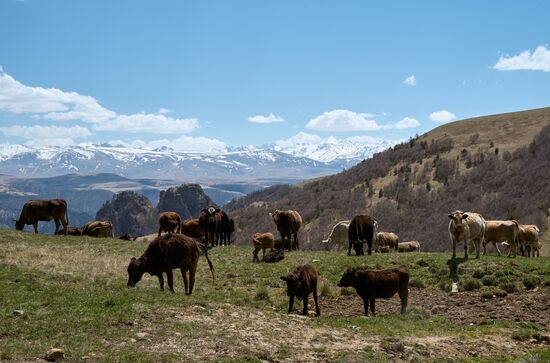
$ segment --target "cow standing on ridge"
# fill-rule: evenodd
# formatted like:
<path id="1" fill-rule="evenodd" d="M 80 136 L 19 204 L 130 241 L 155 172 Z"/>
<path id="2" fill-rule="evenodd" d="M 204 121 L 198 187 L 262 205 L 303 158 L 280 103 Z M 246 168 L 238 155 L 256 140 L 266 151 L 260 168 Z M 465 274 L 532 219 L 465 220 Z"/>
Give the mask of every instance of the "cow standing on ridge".
<path id="1" fill-rule="evenodd" d="M 453 250 L 452 259 L 456 258 L 456 246 L 462 241 L 464 241 L 464 249 L 465 253 L 464 258 L 468 260 L 468 247 L 471 242 L 475 244 L 476 248 L 476 258 L 480 259 L 480 250 L 481 244 L 484 240 L 485 226 L 485 220 L 480 214 L 472 212 L 465 212 L 457 210 L 449 214 L 448 216 L 450 220 L 448 228 Z"/>
<path id="2" fill-rule="evenodd" d="M 302 219 L 300 215 L 297 211 L 290 210 L 284 211 L 275 210 L 273 213 L 268 213 L 273 219 L 280 234 L 283 247 L 289 250 L 299 250 L 298 232 L 302 224 Z M 291 243 L 291 237 L 293 237 L 293 243 Z"/>
<path id="3" fill-rule="evenodd" d="M 368 248 L 368 254 L 371 255 L 372 251 L 373 242 L 376 238 L 377 232 L 376 232 L 378 223 L 371 217 L 367 215 L 357 215 L 352 220 L 348 229 L 348 239 L 349 243 L 348 252 L 348 257 L 351 253 L 351 249 L 353 245 L 356 255 L 364 255 L 363 245 L 366 241 Z"/>
<path id="4" fill-rule="evenodd" d="M 199 223 L 203 229 L 206 242 L 207 246 L 209 244 L 213 246 L 218 243 L 218 234 L 221 229 L 221 221 L 222 217 L 221 210 L 213 206 L 209 206 L 209 207 L 202 210 L 199 215 Z"/>
<path id="5" fill-rule="evenodd" d="M 178 213 L 174 212 L 164 212 L 160 214 L 159 221 L 159 228 L 158 235 L 159 237 L 163 232 L 172 233 L 179 233 L 181 226 L 181 219 Z"/>
<path id="6" fill-rule="evenodd" d="M 57 234 L 60 224 L 64 225 L 63 226 L 65 236 L 67 233 L 68 219 L 67 204 L 65 200 L 61 199 L 54 199 L 50 200 L 31 200 L 25 203 L 19 217 L 15 222 L 15 226 L 16 230 L 22 230 L 26 224 L 32 224 L 36 233 L 38 233 L 38 221 L 49 221 L 53 219 L 56 227 L 54 234 Z"/>

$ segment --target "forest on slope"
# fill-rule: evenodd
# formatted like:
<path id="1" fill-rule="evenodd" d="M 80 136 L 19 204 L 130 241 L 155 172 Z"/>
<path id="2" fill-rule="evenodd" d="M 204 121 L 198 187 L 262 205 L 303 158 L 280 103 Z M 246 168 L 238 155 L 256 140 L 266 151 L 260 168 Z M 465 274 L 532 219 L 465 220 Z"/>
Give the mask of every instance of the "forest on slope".
<path id="1" fill-rule="evenodd" d="M 226 207 L 236 222 L 239 243 L 248 243 L 248 236 L 257 231 L 277 231 L 268 213 L 276 209 L 293 209 L 300 212 L 304 221 L 300 235 L 301 245 L 305 248 L 319 249 L 321 240 L 327 237 L 335 222 L 351 218 L 358 214 L 370 214 L 379 222 L 381 230 L 394 231 L 403 240 L 420 240 L 424 250 L 437 251 L 449 250 L 450 244 L 447 229 L 449 212 L 457 209 L 480 212 L 487 219 L 517 219 L 520 223 L 536 224 L 546 231 L 550 202 L 550 108 L 526 111 L 468 119 L 441 126 L 425 134 L 381 152 L 353 167 L 338 174 L 309 181 L 294 186 L 286 185 L 271 187 L 231 202 Z"/>

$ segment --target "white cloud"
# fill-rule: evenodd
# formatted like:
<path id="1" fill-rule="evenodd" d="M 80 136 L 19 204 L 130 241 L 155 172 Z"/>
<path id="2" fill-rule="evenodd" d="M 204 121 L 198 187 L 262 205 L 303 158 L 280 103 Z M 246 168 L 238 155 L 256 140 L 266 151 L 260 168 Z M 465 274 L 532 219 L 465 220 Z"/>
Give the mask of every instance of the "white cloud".
<path id="1" fill-rule="evenodd" d="M 354 131 L 373 131 L 381 129 L 381 127 L 375 120 L 371 119 L 373 115 L 366 113 L 358 113 L 348 110 L 339 109 L 327 112 L 312 119 L 307 123 L 306 128 L 319 131 L 331 131 L 335 132 Z"/>
<path id="2" fill-rule="evenodd" d="M 137 113 L 139 114 L 125 115 L 119 115 L 108 121 L 94 124 L 94 129 L 101 131 L 121 131 L 134 133 L 141 132 L 146 132 L 158 134 L 187 133 L 195 130 L 199 128 L 199 124 L 197 119 L 176 119 L 160 114 L 155 114 Z"/>
<path id="3" fill-rule="evenodd" d="M 432 121 L 439 122 L 443 123 L 452 121 L 452 120 L 456 119 L 456 116 L 452 113 L 446 110 L 440 110 L 442 111 L 437 111 L 430 114 L 429 117 Z"/>
<path id="4" fill-rule="evenodd" d="M 405 84 L 409 86 L 415 86 L 416 84 L 416 79 L 415 75 L 412 75 L 408 77 L 402 82 Z"/>
<path id="5" fill-rule="evenodd" d="M 227 150 L 227 146 L 225 142 L 217 139 L 212 139 L 204 137 L 192 137 L 185 135 L 179 137 L 174 139 L 163 139 L 150 141 L 134 140 L 128 142 L 119 140 L 112 141 L 111 144 L 116 145 L 122 145 L 128 147 L 150 149 L 156 149 L 164 147 L 172 148 L 177 151 L 186 152 L 204 153 L 219 152 L 223 152 Z"/>
<path id="6" fill-rule="evenodd" d="M 27 139 L 53 139 L 57 138 L 61 139 L 66 138 L 85 138 L 91 136 L 92 134 L 88 129 L 80 126 L 65 127 L 53 126 L 42 126 L 38 125 L 32 126 L 27 126 L 13 125 L 15 126 L 4 127 L 0 127 L 0 132 L 11 137 L 21 137 Z"/>
<path id="7" fill-rule="evenodd" d="M 320 144 L 326 140 L 318 135 L 311 134 L 303 132 L 299 132 L 299 133 L 287 139 L 274 141 L 275 146 L 281 149 L 284 149 L 292 147 L 296 145 L 303 144 Z"/>
<path id="8" fill-rule="evenodd" d="M 252 123 L 271 123 L 284 122 L 285 120 L 281 117 L 277 116 L 272 113 L 270 113 L 270 114 L 266 116 L 262 115 L 259 115 L 248 117 L 248 121 Z"/>
<path id="9" fill-rule="evenodd" d="M 550 72 L 550 50 L 541 45 L 537 47 L 533 53 L 531 53 L 530 49 L 522 52 L 518 55 L 514 56 L 501 56 L 498 61 L 493 67 L 494 69 L 502 71 L 525 70 L 541 70 L 545 72 Z"/>
<path id="10" fill-rule="evenodd" d="M 164 115 L 172 111 L 162 107 L 157 114 L 138 113 L 127 115 L 121 115 L 100 105 L 96 99 L 90 96 L 81 95 L 75 92 L 66 92 L 59 89 L 26 86 L 3 71 L 0 66 L 0 111 L 10 112 L 18 114 L 25 113 L 40 114 L 41 118 L 58 121 L 80 120 L 94 124 L 94 130 L 100 130 L 134 132 L 147 132 L 156 134 L 179 133 L 187 133 L 195 130 L 200 126 L 196 118 L 180 119 Z"/>
<path id="11" fill-rule="evenodd" d="M 392 127 L 389 128 L 400 129 L 412 128 L 420 126 L 420 122 L 414 118 L 406 117 L 392 125 L 389 125 Z"/>

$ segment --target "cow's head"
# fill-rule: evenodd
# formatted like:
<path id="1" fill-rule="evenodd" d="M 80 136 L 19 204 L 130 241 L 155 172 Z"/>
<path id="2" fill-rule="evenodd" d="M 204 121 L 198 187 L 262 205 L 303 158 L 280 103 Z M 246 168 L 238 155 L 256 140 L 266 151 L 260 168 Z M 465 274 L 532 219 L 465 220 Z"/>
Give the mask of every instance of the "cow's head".
<path id="1" fill-rule="evenodd" d="M 352 286 L 356 283 L 357 279 L 357 269 L 355 268 L 348 268 L 344 273 L 341 279 L 337 285 L 339 287 L 348 287 Z"/>
<path id="2" fill-rule="evenodd" d="M 20 231 L 24 229 L 25 223 L 23 221 L 19 220 L 15 220 L 15 226 L 16 230 L 19 230 Z"/>
<path id="3" fill-rule="evenodd" d="M 141 258 L 137 259 L 133 256 L 127 268 L 129 278 L 128 279 L 127 286 L 133 287 L 140 281 L 145 271 L 144 270 L 145 258 Z"/>
<path id="4" fill-rule="evenodd" d="M 277 222 L 279 218 L 279 215 L 280 211 L 278 210 L 273 211 L 275 212 L 270 212 L 269 214 L 273 219 L 276 223 Z"/>
<path id="5" fill-rule="evenodd" d="M 291 273 L 286 276 L 280 276 L 281 280 L 286 281 L 287 285 L 287 295 L 290 296 L 296 296 L 300 294 L 301 284 L 301 279 L 296 275 L 292 273 Z"/>
<path id="6" fill-rule="evenodd" d="M 211 206 L 202 210 L 207 214 L 207 221 L 210 223 L 215 223 L 215 215 L 216 213 L 220 213 L 221 211 L 220 209 L 213 206 Z"/>
<path id="7" fill-rule="evenodd" d="M 463 230 L 465 225 L 465 219 L 468 218 L 468 214 L 465 213 L 461 211 L 458 210 L 453 212 L 448 215 L 449 219 L 451 219 L 457 231 L 459 231 L 459 232 Z"/>

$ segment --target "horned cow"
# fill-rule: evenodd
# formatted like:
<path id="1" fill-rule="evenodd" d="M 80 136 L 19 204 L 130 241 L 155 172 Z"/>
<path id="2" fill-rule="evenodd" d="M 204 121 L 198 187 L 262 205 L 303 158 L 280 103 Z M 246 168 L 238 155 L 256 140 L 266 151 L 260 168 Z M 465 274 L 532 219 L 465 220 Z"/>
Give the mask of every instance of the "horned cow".
<path id="1" fill-rule="evenodd" d="M 345 220 L 336 223 L 333 227 L 327 239 L 322 241 L 322 244 L 325 244 L 327 250 L 332 248 L 332 246 L 343 246 L 348 240 L 348 230 L 351 220 Z"/>
<path id="2" fill-rule="evenodd" d="M 60 199 L 53 199 L 51 200 L 31 200 L 25 203 L 19 217 L 15 222 L 15 226 L 16 230 L 23 230 L 24 226 L 28 224 L 33 225 L 36 234 L 38 233 L 38 221 L 49 221 L 53 219 L 56 227 L 54 233 L 56 235 L 61 223 L 63 225 L 64 233 L 65 235 L 68 224 L 67 205 L 66 200 Z"/>
<path id="3" fill-rule="evenodd" d="M 127 269 L 129 278 L 127 284 L 129 286 L 135 286 L 141 279 L 144 273 L 148 273 L 159 278 L 160 290 L 164 290 L 164 282 L 163 273 L 166 273 L 169 289 L 174 293 L 173 284 L 173 269 L 178 268 L 180 269 L 184 283 L 186 294 L 191 295 L 195 281 L 195 276 L 199 257 L 202 249 L 207 261 L 214 280 L 214 272 L 212 264 L 208 256 L 207 248 L 190 237 L 180 234 L 165 234 L 165 235 L 155 238 L 149 245 L 140 258 L 132 257 Z"/>
<path id="4" fill-rule="evenodd" d="M 448 216 L 450 220 L 448 228 L 453 250 L 452 259 L 456 258 L 456 246 L 462 241 L 464 241 L 464 247 L 465 253 L 464 258 L 468 259 L 468 247 L 471 242 L 475 243 L 476 249 L 476 258 L 479 259 L 480 255 L 480 246 L 483 240 L 484 242 L 485 224 L 485 219 L 480 214 L 472 212 L 465 212 L 457 210 L 449 214 Z"/>
<path id="5" fill-rule="evenodd" d="M 401 300 L 401 314 L 405 313 L 408 301 L 408 284 L 410 275 L 409 270 L 405 265 L 400 267 L 386 270 L 371 270 L 352 268 L 348 268 L 344 273 L 338 285 L 340 287 L 353 287 L 364 302 L 365 315 L 368 316 L 368 310 L 370 306 L 371 314 L 375 316 L 375 298 L 382 298 L 387 299 L 398 293 Z"/>

